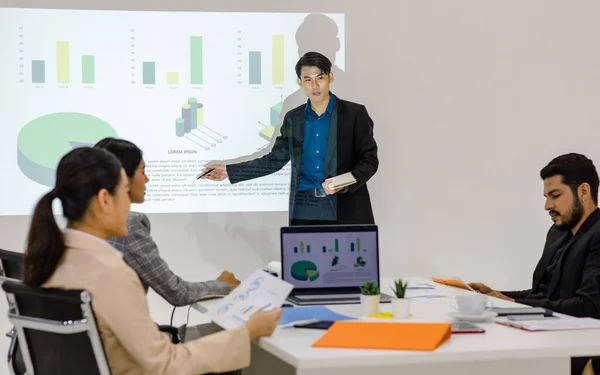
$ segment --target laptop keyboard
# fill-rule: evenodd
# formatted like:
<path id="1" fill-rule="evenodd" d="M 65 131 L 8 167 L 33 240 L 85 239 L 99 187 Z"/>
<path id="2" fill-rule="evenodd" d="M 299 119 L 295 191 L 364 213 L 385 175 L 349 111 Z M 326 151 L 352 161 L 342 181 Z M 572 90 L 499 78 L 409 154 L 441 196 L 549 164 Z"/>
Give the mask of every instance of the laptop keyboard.
<path id="1" fill-rule="evenodd" d="M 360 298 L 360 294 L 329 294 L 325 295 L 294 295 L 294 299 L 295 298 L 299 300 L 321 300 L 344 299 L 358 299 Z"/>

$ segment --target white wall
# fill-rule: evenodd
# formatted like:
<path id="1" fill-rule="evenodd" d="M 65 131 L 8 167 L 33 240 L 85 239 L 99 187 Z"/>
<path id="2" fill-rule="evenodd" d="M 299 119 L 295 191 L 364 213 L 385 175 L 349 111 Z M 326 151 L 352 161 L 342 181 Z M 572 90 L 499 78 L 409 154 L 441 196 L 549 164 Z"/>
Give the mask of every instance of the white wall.
<path id="1" fill-rule="evenodd" d="M 369 184 L 380 234 L 382 276 L 425 275 L 459 275 L 467 280 L 482 280 L 497 288 L 527 288 L 534 268 L 540 255 L 550 221 L 543 209 L 542 185 L 538 171 L 557 154 L 573 151 L 585 153 L 600 165 L 600 153 L 596 145 L 599 134 L 600 100 L 600 3 L 596 1 L 503 0 L 373 1 L 338 0 L 320 1 L 258 1 L 106 0 L 100 3 L 75 0 L 0 0 L 1 6 L 124 9 L 327 12 L 346 13 L 346 70 L 344 98 L 366 104 L 375 124 L 375 137 L 379 144 L 380 170 Z M 286 223 L 287 213 L 151 215 L 154 235 L 171 267 L 188 279 L 214 278 L 222 268 L 230 269 L 241 277 L 278 256 L 278 228 Z M 23 217 L 0 217 L 0 248 L 21 249 L 29 219 Z M 157 320 L 166 321 L 171 310 L 165 302 L 151 294 L 151 308 Z"/>

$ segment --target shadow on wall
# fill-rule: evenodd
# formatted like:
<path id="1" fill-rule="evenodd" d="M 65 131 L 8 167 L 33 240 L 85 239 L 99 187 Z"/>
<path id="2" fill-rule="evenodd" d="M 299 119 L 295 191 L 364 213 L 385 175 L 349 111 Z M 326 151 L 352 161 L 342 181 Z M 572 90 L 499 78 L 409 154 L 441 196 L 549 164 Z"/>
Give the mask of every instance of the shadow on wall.
<path id="1" fill-rule="evenodd" d="M 194 237 L 198 252 L 201 256 L 202 260 L 220 269 L 232 271 L 243 278 L 249 269 L 264 268 L 269 262 L 280 259 L 280 247 L 279 228 L 287 223 L 287 212 L 273 212 L 267 213 L 253 212 L 247 213 L 238 212 L 234 213 L 206 213 L 190 215 L 190 219 L 185 227 L 185 231 L 190 237 Z M 227 248 L 222 244 L 227 243 Z"/>
<path id="2" fill-rule="evenodd" d="M 334 82 L 331 87 L 331 91 L 337 96 L 342 99 L 348 99 L 352 92 L 351 82 L 354 81 L 349 78 L 347 73 L 339 68 L 336 64 L 336 56 L 341 47 L 338 26 L 334 20 L 323 14 L 309 14 L 298 28 L 295 35 L 296 42 L 298 50 L 298 59 L 307 52 L 319 52 L 329 58 L 332 63 L 332 70 L 334 77 Z M 253 154 L 223 161 L 226 165 L 255 159 L 264 155 L 271 151 L 276 139 L 276 135 L 280 135 L 280 128 L 286 113 L 300 105 L 305 104 L 308 99 L 300 86 L 297 90 L 285 98 L 283 102 L 283 107 L 280 115 L 279 124 L 275 130 L 274 135 L 271 139 L 269 146 Z"/>
<path id="3" fill-rule="evenodd" d="M 271 261 L 280 259 L 280 246 L 279 229 L 288 223 L 288 212 L 237 212 L 235 213 L 218 213 L 194 214 L 184 230 L 191 236 L 196 237 L 196 243 L 203 260 L 216 267 L 236 271 L 236 267 L 242 272 L 246 272 L 250 268 L 265 267 Z M 322 14 L 309 14 L 297 30 L 295 36 L 299 57 L 310 51 L 320 52 L 329 58 L 333 65 L 332 70 L 335 80 L 332 86 L 332 92 L 344 100 L 352 91 L 351 80 L 346 73 L 336 65 L 336 56 L 341 47 L 338 26 L 334 20 Z M 279 124 L 274 134 L 278 135 L 286 112 L 308 101 L 303 89 L 299 88 L 284 99 Z M 224 161 L 226 165 L 251 160 L 264 155 L 272 149 L 276 137 L 273 137 L 268 147 L 254 154 Z M 227 240 L 227 243 L 237 248 L 231 249 L 223 248 L 223 236 L 229 236 L 233 241 Z"/>

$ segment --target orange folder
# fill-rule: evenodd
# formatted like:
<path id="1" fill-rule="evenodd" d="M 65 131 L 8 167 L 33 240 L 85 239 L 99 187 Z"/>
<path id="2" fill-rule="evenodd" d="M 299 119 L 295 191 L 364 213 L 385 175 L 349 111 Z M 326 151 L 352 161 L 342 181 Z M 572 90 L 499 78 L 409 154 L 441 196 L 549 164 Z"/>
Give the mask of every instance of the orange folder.
<path id="1" fill-rule="evenodd" d="M 441 284 L 453 287 L 455 287 L 468 290 L 472 290 L 472 288 L 471 288 L 461 280 L 453 279 L 446 279 L 434 277 L 432 277 L 432 281 Z"/>
<path id="2" fill-rule="evenodd" d="M 451 337 L 451 324 L 447 323 L 398 323 L 370 322 L 336 321 L 321 338 L 312 345 L 313 347 L 332 348 L 382 349 L 387 350 L 412 350 L 433 351 Z"/>

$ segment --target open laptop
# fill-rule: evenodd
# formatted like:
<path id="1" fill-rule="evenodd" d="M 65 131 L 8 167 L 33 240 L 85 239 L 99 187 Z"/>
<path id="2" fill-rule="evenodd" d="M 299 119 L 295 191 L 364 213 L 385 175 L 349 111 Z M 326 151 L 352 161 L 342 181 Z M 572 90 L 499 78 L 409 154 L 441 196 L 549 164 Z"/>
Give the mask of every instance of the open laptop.
<path id="1" fill-rule="evenodd" d="M 360 303 L 360 286 L 368 281 L 372 281 L 379 285 L 379 278 L 378 229 L 376 225 L 338 225 L 333 226 L 294 226 L 281 228 L 281 255 L 282 279 L 294 285 L 294 289 L 287 299 L 294 304 L 301 305 L 346 304 Z M 381 302 L 391 302 L 391 297 L 381 293 Z"/>

